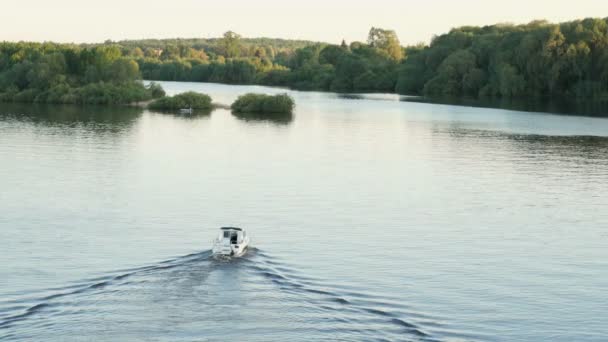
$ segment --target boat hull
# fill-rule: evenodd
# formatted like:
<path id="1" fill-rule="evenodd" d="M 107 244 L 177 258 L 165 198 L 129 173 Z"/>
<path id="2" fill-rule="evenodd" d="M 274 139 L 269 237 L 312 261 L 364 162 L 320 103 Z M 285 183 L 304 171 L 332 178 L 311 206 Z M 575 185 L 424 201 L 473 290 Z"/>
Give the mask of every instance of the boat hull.
<path id="1" fill-rule="evenodd" d="M 240 257 L 244 255 L 247 251 L 249 246 L 249 240 L 245 241 L 238 244 L 224 244 L 220 242 L 215 242 L 213 249 L 213 255 L 217 256 L 228 257 Z"/>

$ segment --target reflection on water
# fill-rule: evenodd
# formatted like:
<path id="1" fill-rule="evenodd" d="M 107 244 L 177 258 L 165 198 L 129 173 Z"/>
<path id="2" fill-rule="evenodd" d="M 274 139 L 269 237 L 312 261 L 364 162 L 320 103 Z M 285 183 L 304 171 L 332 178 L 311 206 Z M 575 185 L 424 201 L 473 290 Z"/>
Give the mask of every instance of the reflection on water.
<path id="1" fill-rule="evenodd" d="M 150 112 L 173 116 L 173 117 L 181 119 L 201 119 L 208 118 L 212 114 L 213 110 L 211 109 L 194 109 L 192 113 L 183 114 L 178 111 L 172 110 L 150 110 Z"/>
<path id="2" fill-rule="evenodd" d="M 587 162 L 599 161 L 608 162 L 608 137 L 590 136 L 554 136 L 527 134 L 513 134 L 497 131 L 471 130 L 457 129 L 435 129 L 434 134 L 441 135 L 446 134 L 458 141 L 459 140 L 471 147 L 479 149 L 485 149 L 488 153 L 499 144 L 503 145 L 508 144 L 513 150 L 514 158 L 538 158 L 545 161 L 558 157 L 562 163 L 576 162 L 580 161 Z M 492 141 L 492 144 L 483 144 L 482 141 Z M 607 169 L 594 171 L 608 171 Z"/>
<path id="3" fill-rule="evenodd" d="M 269 122 L 278 125 L 287 125 L 293 121 L 293 113 L 242 113 L 232 112 L 232 115 L 236 118 L 243 121 L 250 122 Z"/>
<path id="4" fill-rule="evenodd" d="M 402 97 L 400 101 L 465 106 L 488 108 L 498 108 L 521 111 L 534 112 L 543 112 L 572 115 L 578 115 L 602 117 L 608 117 L 608 100 L 593 101 L 589 100 L 585 100 L 553 99 L 549 100 L 545 99 L 530 99 L 488 98 L 478 99 L 455 97 L 413 97 Z"/>
<path id="5" fill-rule="evenodd" d="M 362 94 L 358 94 L 340 93 L 342 94 L 337 94 L 337 97 L 343 99 L 351 99 L 360 100 L 365 98 L 366 97 Z"/>
<path id="6" fill-rule="evenodd" d="M 355 93 L 337 93 L 336 98 L 348 100 L 367 100 L 390 101 L 397 101 L 404 100 L 412 96 L 407 96 L 403 95 L 387 93 L 363 93 L 359 94 Z"/>
<path id="7" fill-rule="evenodd" d="M 113 124 L 117 125 L 132 124 L 141 114 L 143 110 L 135 107 L 113 106 L 97 106 L 89 105 L 85 106 L 69 105 L 26 104 L 4 103 L 0 103 L 0 117 L 3 120 L 11 119 L 20 120 L 27 120 L 35 123 L 54 124 L 66 124 L 71 125 L 76 123 L 93 124 Z"/>
<path id="8" fill-rule="evenodd" d="M 351 100 L 337 94 L 288 91 L 298 104 L 293 116 L 272 118 L 235 115 L 224 109 L 192 116 L 160 114 L 134 108 L 107 108 L 0 104 L 0 340 L 32 340 L 61 341 L 77 336 L 99 340 L 211 340 L 484 341 L 602 341 L 608 334 L 606 290 L 608 279 L 608 119 L 397 101 L 380 94 L 362 94 Z M 252 237 L 252 253 L 235 262 L 217 262 L 207 252 L 218 226 L 245 226 Z M 228 103 L 247 92 L 286 92 L 275 88 L 163 82 L 168 94 L 192 90 L 210 94 L 217 102 Z"/>

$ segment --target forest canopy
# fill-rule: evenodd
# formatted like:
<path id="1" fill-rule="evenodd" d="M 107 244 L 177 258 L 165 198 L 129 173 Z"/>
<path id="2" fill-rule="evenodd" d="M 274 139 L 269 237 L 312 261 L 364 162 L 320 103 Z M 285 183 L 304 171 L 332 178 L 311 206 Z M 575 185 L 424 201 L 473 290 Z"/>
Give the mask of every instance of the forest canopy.
<path id="1" fill-rule="evenodd" d="M 371 28 L 367 43 L 355 42 L 348 45 L 344 42 L 340 45 L 334 45 L 314 42 L 265 39 L 246 39 L 231 31 L 225 33 L 223 38 L 215 40 L 204 40 L 132 41 L 121 42 L 138 62 L 144 79 L 174 81 L 212 82 L 234 84 L 258 84 L 276 86 L 284 86 L 296 89 L 346 92 L 357 91 L 363 92 L 371 91 L 394 92 L 397 79 L 398 66 L 404 57 L 405 49 L 400 46 L 398 38 L 394 31 L 377 28 Z"/>
<path id="2" fill-rule="evenodd" d="M 400 67 L 396 91 L 403 94 L 416 94 L 485 97 L 547 97 L 568 96 L 582 98 L 596 98 L 608 96 L 608 19 L 587 19 L 559 24 L 552 24 L 545 21 L 535 21 L 525 25 L 510 25 L 506 24 L 480 27 L 464 27 L 453 29 L 448 33 L 434 38 L 430 46 L 408 50 L 408 57 Z"/>
<path id="3" fill-rule="evenodd" d="M 608 96 L 608 19 L 585 19 L 557 24 L 537 20 L 525 25 L 500 24 L 482 27 L 464 26 L 435 37 L 430 44 L 402 47 L 395 31 L 372 27 L 365 42 L 353 42 L 336 45 L 310 42 L 299 42 L 289 45 L 283 40 L 280 47 L 260 41 L 253 43 L 232 32 L 227 32 L 224 37 L 207 44 L 207 50 L 193 44 L 186 48 L 168 48 L 175 53 L 167 54 L 164 49 L 157 57 L 149 56 L 137 59 L 145 79 L 214 82 L 234 84 L 257 84 L 289 87 L 294 89 L 345 92 L 393 92 L 411 95 L 509 98 L 532 97 L 604 98 Z M 204 51 L 204 58 L 192 57 Z"/>
<path id="4" fill-rule="evenodd" d="M 532 97 L 608 98 L 608 19 L 587 19 L 555 24 L 544 21 L 536 21 L 523 25 L 500 24 L 482 27 L 464 26 L 435 37 L 430 44 L 402 47 L 395 31 L 375 27 L 370 30 L 366 41 L 336 44 L 265 38 L 247 39 L 230 30 L 219 39 L 197 39 L 133 40 L 83 45 L 44 43 L 0 43 L 0 101 L 79 103 L 126 103 L 145 100 L 164 95 L 161 89 L 144 87 L 141 80 L 212 82 L 234 84 L 254 84 L 288 87 L 295 89 L 343 92 L 388 92 L 433 96 L 521 98 Z"/>
<path id="5" fill-rule="evenodd" d="M 134 59 L 124 56 L 120 47 L 115 45 L 103 45 L 92 47 L 85 47 L 73 45 L 48 43 L 5 43 L 0 43 L 0 101 L 52 103 L 120 104 L 146 100 L 165 94 L 157 85 L 145 87 L 141 81 L 139 65 Z"/>

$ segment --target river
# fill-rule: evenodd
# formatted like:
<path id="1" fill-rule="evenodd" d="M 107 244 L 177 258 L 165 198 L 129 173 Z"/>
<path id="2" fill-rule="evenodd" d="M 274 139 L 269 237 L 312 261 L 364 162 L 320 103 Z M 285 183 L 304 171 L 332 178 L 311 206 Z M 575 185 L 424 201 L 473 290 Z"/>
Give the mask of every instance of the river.
<path id="1" fill-rule="evenodd" d="M 238 118 L 225 109 L 189 116 L 155 113 L 140 109 L 0 104 L 0 340 L 95 341 L 280 341 L 606 341 L 608 332 L 608 117 L 588 117 L 400 101 L 400 96 L 379 94 L 352 96 L 249 86 L 161 82 L 169 94 L 190 90 L 208 93 L 216 102 L 228 104 L 245 92 L 290 93 L 298 105 L 293 115 L 271 118 Z M 246 227 L 254 248 L 242 259 L 226 262 L 212 259 L 209 250 L 220 225 Z"/>

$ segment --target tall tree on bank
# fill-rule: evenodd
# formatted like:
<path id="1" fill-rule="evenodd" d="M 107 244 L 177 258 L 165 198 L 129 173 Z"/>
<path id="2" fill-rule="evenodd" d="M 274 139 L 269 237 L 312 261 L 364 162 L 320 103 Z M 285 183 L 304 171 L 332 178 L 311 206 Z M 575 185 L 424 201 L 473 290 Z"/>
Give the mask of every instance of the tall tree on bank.
<path id="1" fill-rule="evenodd" d="M 241 36 L 233 31 L 229 31 L 224 34 L 221 43 L 223 49 L 224 57 L 229 58 L 239 57 L 241 48 L 240 44 Z"/>
<path id="2" fill-rule="evenodd" d="M 401 61 L 403 58 L 403 51 L 398 38 L 397 34 L 392 30 L 387 30 L 379 28 L 372 27 L 369 32 L 368 39 L 368 44 L 373 47 L 386 51 L 390 57 L 397 61 Z"/>

